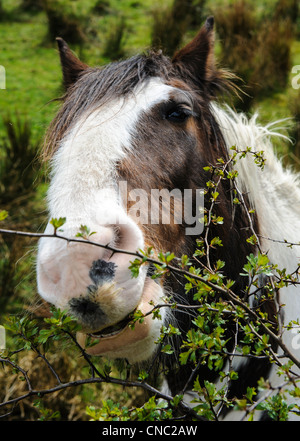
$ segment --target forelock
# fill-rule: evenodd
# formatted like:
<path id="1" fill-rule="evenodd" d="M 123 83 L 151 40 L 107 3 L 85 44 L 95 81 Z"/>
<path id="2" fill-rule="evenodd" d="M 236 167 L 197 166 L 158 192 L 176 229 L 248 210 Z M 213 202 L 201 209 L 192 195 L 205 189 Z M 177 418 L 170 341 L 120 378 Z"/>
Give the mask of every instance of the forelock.
<path id="1" fill-rule="evenodd" d="M 49 127 L 45 140 L 43 153 L 45 159 L 51 158 L 58 147 L 63 138 L 76 121 L 85 114 L 87 115 L 91 112 L 113 100 L 123 97 L 125 98 L 134 92 L 137 86 L 143 83 L 147 84 L 148 80 L 154 77 L 159 77 L 168 82 L 172 66 L 170 59 L 166 57 L 160 52 L 150 52 L 147 54 L 135 56 L 129 59 L 111 63 L 102 68 L 89 68 L 84 71 L 76 83 L 68 89 L 67 93 L 63 98 L 63 103 L 61 108 Z"/>

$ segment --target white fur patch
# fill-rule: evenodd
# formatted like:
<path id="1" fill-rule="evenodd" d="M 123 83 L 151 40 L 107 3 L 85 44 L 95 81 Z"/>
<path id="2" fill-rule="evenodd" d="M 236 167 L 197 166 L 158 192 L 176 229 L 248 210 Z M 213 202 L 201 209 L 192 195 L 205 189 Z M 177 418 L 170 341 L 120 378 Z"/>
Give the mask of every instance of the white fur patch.
<path id="1" fill-rule="evenodd" d="M 136 90 L 134 94 L 124 99 L 113 101 L 83 117 L 66 137 L 55 155 L 52 163 L 53 167 L 53 175 L 48 195 L 50 213 L 52 217 L 66 217 L 75 221 L 79 219 L 87 219 L 96 223 L 102 222 L 97 213 L 97 207 L 101 205 L 101 216 L 105 216 L 105 209 L 111 210 L 112 200 L 116 198 L 115 189 L 115 182 L 116 164 L 125 157 L 126 153 L 131 147 L 131 137 L 138 119 L 142 112 L 147 111 L 155 104 L 168 99 L 169 95 L 173 88 L 164 84 L 157 78 L 153 78 L 145 85 Z"/>

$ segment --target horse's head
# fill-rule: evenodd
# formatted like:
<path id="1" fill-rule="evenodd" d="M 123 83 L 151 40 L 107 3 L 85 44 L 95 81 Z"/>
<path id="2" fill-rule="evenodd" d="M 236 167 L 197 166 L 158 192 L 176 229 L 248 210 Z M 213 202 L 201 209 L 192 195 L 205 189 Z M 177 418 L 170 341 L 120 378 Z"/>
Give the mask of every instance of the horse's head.
<path id="1" fill-rule="evenodd" d="M 160 53 L 152 53 L 111 64 L 103 68 L 90 68 L 76 58 L 62 39 L 58 40 L 66 92 L 62 107 L 50 127 L 46 143 L 46 154 L 51 157 L 52 175 L 48 196 L 50 218 L 66 217 L 62 235 L 74 239 L 83 225 L 89 228 L 91 242 L 133 252 L 150 246 L 159 251 L 173 251 L 178 254 L 192 251 L 195 237 L 201 233 L 197 220 L 200 216 L 197 209 L 201 202 L 198 190 L 205 187 L 203 167 L 217 158 L 226 156 L 223 140 L 211 111 L 210 101 L 216 89 L 221 87 L 224 77 L 215 67 L 213 55 L 213 19 L 209 18 L 194 40 L 169 59 Z M 62 309 L 70 311 L 83 326 L 83 332 L 99 336 L 99 342 L 89 350 L 94 354 L 108 354 L 115 357 L 125 357 L 131 361 L 143 360 L 151 356 L 155 347 L 154 342 L 160 331 L 161 322 L 149 315 L 132 330 L 128 326 L 128 317 L 136 308 L 147 314 L 164 296 L 164 286 L 150 278 L 146 265 L 141 267 L 139 275 L 133 278 L 129 266 L 133 256 L 95 245 L 62 240 L 58 238 L 42 238 L 39 244 L 37 267 L 39 293 L 47 301 Z M 170 216 L 166 221 L 157 215 L 159 211 Z M 45 233 L 53 234 L 53 227 L 49 222 Z"/>

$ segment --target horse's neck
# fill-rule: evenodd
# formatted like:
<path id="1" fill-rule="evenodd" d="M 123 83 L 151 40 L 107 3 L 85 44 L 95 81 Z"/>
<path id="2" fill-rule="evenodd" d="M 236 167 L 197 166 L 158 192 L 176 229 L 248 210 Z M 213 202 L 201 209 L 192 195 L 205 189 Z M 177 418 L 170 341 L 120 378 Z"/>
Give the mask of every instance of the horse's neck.
<path id="1" fill-rule="evenodd" d="M 247 194 L 250 201 L 257 214 L 261 249 L 267 253 L 271 263 L 278 265 L 279 269 L 287 269 L 287 274 L 295 273 L 300 262 L 300 246 L 296 245 L 292 247 L 285 243 L 279 242 L 285 240 L 292 243 L 300 244 L 300 194 L 299 177 L 288 170 L 284 170 L 281 163 L 276 157 L 270 140 L 271 136 L 282 136 L 271 131 L 270 127 L 262 127 L 257 124 L 255 116 L 248 121 L 243 115 L 238 115 L 229 110 L 225 111 L 214 106 L 214 113 L 220 126 L 230 154 L 230 147 L 235 146 L 240 150 L 244 150 L 248 147 L 254 152 L 264 151 L 265 163 L 263 170 L 254 163 L 253 154 L 247 154 L 245 158 L 237 161 L 235 167 L 239 174 L 237 183 L 240 189 Z M 277 304 L 283 313 L 279 314 L 280 332 L 283 332 L 283 340 L 288 350 L 300 361 L 300 349 L 297 323 L 300 317 L 300 285 L 289 283 L 280 289 Z M 269 381 L 274 386 L 283 380 L 273 370 Z M 293 367 L 294 372 L 297 372 L 297 368 Z"/>
<path id="2" fill-rule="evenodd" d="M 248 153 L 245 158 L 238 160 L 235 166 L 239 174 L 238 179 L 238 184 L 241 190 L 247 194 L 252 205 L 256 212 L 258 218 L 260 239 L 263 250 L 267 252 L 271 261 L 281 268 L 285 268 L 291 272 L 295 270 L 300 259 L 300 246 L 289 248 L 284 244 L 275 241 L 285 240 L 295 243 L 300 242 L 300 192 L 299 181 L 294 173 L 284 169 L 275 155 L 270 139 L 271 136 L 283 136 L 271 130 L 271 126 L 263 127 L 257 124 L 255 116 L 248 120 L 244 115 L 235 113 L 229 109 L 225 111 L 214 105 L 213 110 L 229 150 L 229 154 L 234 153 L 229 149 L 233 146 L 242 151 L 250 148 L 252 152 L 264 151 L 265 164 L 262 170 L 254 161 L 253 153 Z"/>

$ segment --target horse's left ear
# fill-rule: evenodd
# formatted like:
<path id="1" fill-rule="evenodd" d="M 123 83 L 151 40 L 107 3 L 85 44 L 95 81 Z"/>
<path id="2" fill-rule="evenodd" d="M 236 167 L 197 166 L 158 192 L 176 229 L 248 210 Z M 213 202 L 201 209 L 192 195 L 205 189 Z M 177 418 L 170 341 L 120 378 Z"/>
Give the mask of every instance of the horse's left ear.
<path id="1" fill-rule="evenodd" d="M 209 17 L 194 39 L 175 54 L 172 60 L 173 65 L 180 74 L 186 80 L 190 80 L 203 90 L 204 86 L 213 88 L 217 86 L 216 81 L 220 76 L 218 71 L 215 66 L 214 53 L 214 17 Z"/>
<path id="2" fill-rule="evenodd" d="M 80 61 L 73 53 L 70 49 L 66 42 L 62 38 L 58 37 L 56 39 L 59 51 L 63 75 L 63 81 L 65 89 L 68 89 L 71 85 L 75 83 L 83 71 L 88 68 L 88 65 Z"/>

